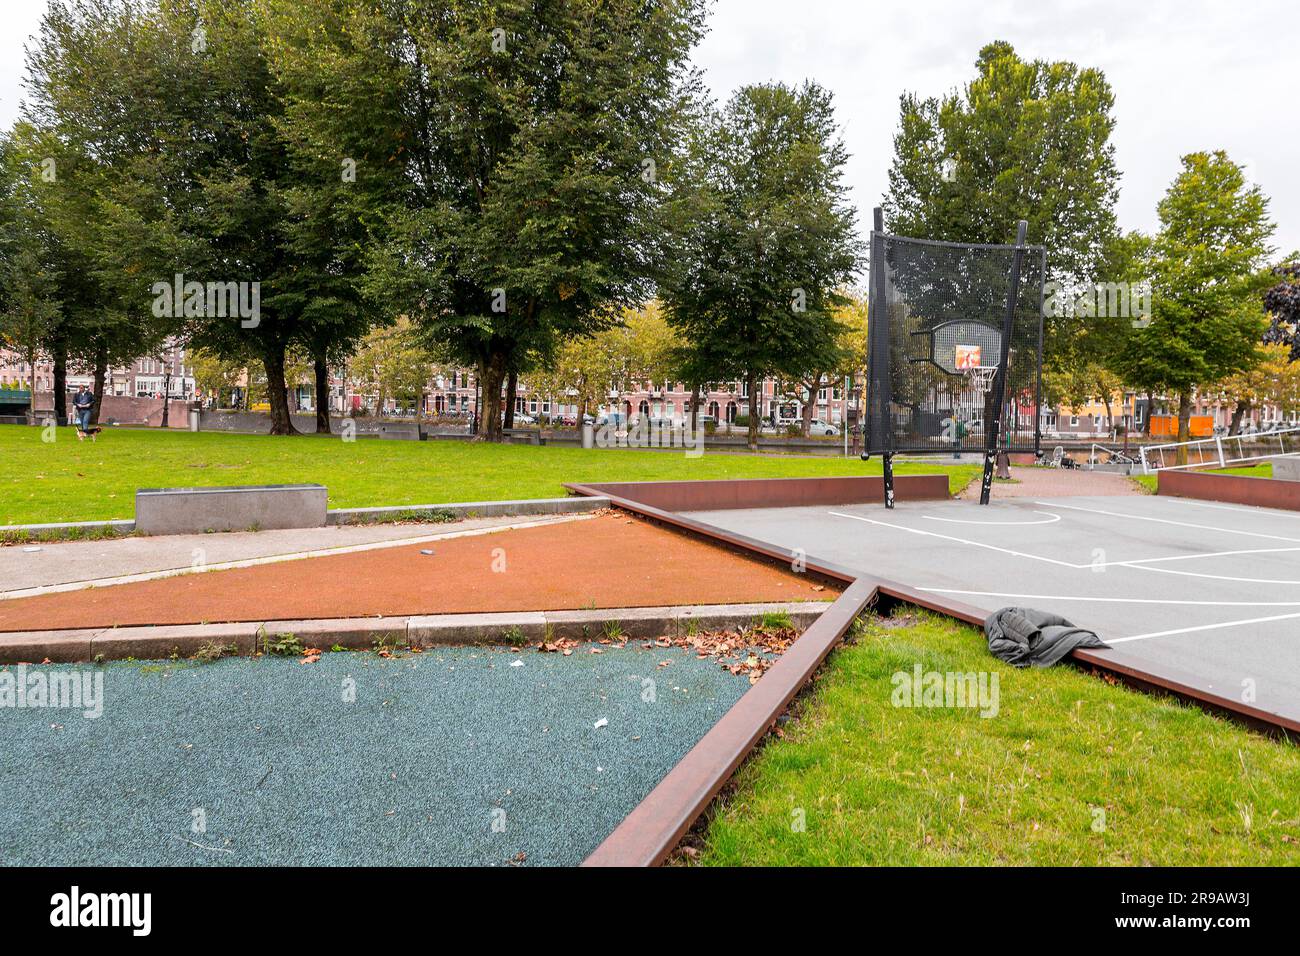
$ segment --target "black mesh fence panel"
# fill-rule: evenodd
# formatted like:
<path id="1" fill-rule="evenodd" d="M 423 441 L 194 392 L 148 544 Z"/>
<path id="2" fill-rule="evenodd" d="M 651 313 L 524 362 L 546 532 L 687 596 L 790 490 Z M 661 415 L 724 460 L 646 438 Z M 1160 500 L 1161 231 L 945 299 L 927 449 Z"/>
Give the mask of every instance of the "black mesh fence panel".
<path id="1" fill-rule="evenodd" d="M 869 453 L 902 452 L 983 451 L 996 400 L 990 379 L 1000 362 L 1016 247 L 933 242 L 872 233 L 868 325 L 868 389 L 865 429 Z M 1024 246 L 1018 288 L 1011 319 L 1006 388 L 998 447 L 1007 451 L 1038 452 L 1041 389 L 1042 308 L 1046 250 L 1040 246 Z"/>

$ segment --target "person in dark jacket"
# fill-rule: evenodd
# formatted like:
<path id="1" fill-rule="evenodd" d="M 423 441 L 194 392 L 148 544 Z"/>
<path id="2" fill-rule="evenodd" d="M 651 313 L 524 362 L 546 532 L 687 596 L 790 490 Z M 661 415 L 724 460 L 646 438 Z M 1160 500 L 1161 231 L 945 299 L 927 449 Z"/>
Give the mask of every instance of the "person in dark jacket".
<path id="1" fill-rule="evenodd" d="M 76 417 L 79 439 L 84 440 L 85 435 L 90 433 L 90 419 L 94 404 L 94 397 L 90 390 L 83 384 L 74 397 L 73 403 Z"/>

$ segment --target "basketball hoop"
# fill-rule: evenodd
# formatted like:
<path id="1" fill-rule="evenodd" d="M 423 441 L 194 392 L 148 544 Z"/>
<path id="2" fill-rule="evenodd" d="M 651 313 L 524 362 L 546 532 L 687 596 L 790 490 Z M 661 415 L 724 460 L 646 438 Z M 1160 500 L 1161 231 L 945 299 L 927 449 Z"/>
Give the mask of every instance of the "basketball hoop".
<path id="1" fill-rule="evenodd" d="M 997 366 L 973 366 L 962 370 L 962 374 L 968 379 L 969 387 L 986 396 L 991 390 L 997 373 Z"/>

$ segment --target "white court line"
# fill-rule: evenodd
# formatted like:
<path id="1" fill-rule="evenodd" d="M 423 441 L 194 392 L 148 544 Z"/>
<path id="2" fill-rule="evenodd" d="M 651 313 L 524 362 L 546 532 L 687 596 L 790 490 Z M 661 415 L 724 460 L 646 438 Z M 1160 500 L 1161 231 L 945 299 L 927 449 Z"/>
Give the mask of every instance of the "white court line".
<path id="1" fill-rule="evenodd" d="M 830 511 L 828 514 L 839 517 L 848 518 L 925 536 L 935 537 L 1016 556 L 1045 562 L 1078 570 L 1090 565 L 1078 565 L 1067 562 L 1045 557 L 947 535 L 911 528 L 901 525 L 884 522 L 862 516 Z"/>
<path id="2" fill-rule="evenodd" d="M 1047 515 L 1047 520 L 1016 522 L 1018 521 L 978 521 L 948 518 L 929 515 L 920 516 L 927 520 L 982 526 L 991 526 L 995 525 L 1006 526 L 1019 526 L 1042 525 L 1060 521 L 1062 516 L 1050 512 L 1034 511 L 1033 514 Z"/>
<path id="3" fill-rule="evenodd" d="M 919 587 L 920 591 L 970 596 L 982 596 L 1006 598 L 1052 600 L 1103 603 L 1164 604 L 1175 605 L 1291 607 L 1300 606 L 1300 601 L 1222 601 L 1131 598 L 1030 594 L 1006 592 L 994 592 L 931 587 Z"/>
<path id="4" fill-rule="evenodd" d="M 1092 568 L 1112 566 L 1135 566 L 1163 562 L 1189 560 L 1227 556 L 1235 556 L 1300 551 L 1300 547 L 1245 549 L 1238 550 L 1169 556 L 1121 561 L 1103 562 L 1087 565 Z"/>
<path id="5" fill-rule="evenodd" d="M 1121 638 L 1106 638 L 1106 644 L 1116 644 L 1139 640 L 1240 626 L 1300 618 L 1300 612 L 1290 614 L 1280 615 L 1211 624 L 1144 634 Z"/>
<path id="6" fill-rule="evenodd" d="M 571 515 L 547 516 L 531 521 L 482 528 L 448 532 L 346 546 L 236 560 L 195 567 L 184 567 L 113 577 L 71 582 L 0 592 L 0 601 L 133 583 L 187 575 L 227 570 L 334 555 L 349 554 L 475 536 L 548 524 L 584 520 L 596 517 L 593 513 Z"/>
<path id="7" fill-rule="evenodd" d="M 1263 549 L 1181 555 L 1123 561 L 1078 564 L 943 534 L 911 528 L 903 525 L 880 521 L 862 516 L 831 511 L 827 513 L 833 516 L 853 519 L 915 534 L 929 536 L 1078 570 L 1091 570 L 1107 567 L 1124 567 L 1194 577 L 1243 583 L 1300 585 L 1300 581 L 1245 578 L 1181 571 L 1170 569 L 1147 567 L 1149 563 L 1244 554 L 1300 550 L 1300 548 Z M 1300 539 L 1281 538 L 1281 540 L 1295 541 Z M 1262 537 L 1279 537 L 1266 535 L 1255 535 Z M 1194 525 L 1185 525 L 1189 527 L 1205 527 Z"/>
<path id="8" fill-rule="evenodd" d="M 1300 543 L 1300 538 L 1246 531 L 1238 529 L 1223 528 L 1154 517 L 1067 505 L 1056 502 L 1038 501 L 1034 503 L 1052 507 L 1142 521 L 1168 524 L 1182 527 L 1277 540 Z"/>
<path id="9" fill-rule="evenodd" d="M 1255 584 L 1300 585 L 1300 580 L 1290 579 L 1267 579 L 1240 577 L 1185 571 L 1167 568 L 1148 567 L 1134 563 L 1127 566 L 1140 570 L 1197 578 Z"/>
<path id="10" fill-rule="evenodd" d="M 1166 500 L 1185 505 L 1237 512 L 1247 514 L 1260 515 L 1268 517 L 1286 517 L 1300 520 L 1300 512 L 1293 512 L 1282 509 L 1271 509 L 1264 506 L 1250 507 L 1241 507 L 1218 504 L 1165 495 Z"/>

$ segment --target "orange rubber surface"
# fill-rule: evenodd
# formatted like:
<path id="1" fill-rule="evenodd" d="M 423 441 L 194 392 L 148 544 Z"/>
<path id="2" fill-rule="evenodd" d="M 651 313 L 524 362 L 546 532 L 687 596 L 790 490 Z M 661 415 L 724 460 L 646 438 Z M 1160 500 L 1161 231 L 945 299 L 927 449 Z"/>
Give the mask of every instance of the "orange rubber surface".
<path id="1" fill-rule="evenodd" d="M 593 518 L 446 540 L 0 601 L 0 631 L 55 630 L 99 627 L 436 614 L 822 600 L 833 600 L 840 592 L 834 585 L 788 571 L 780 566 L 618 513 L 606 513 Z"/>

